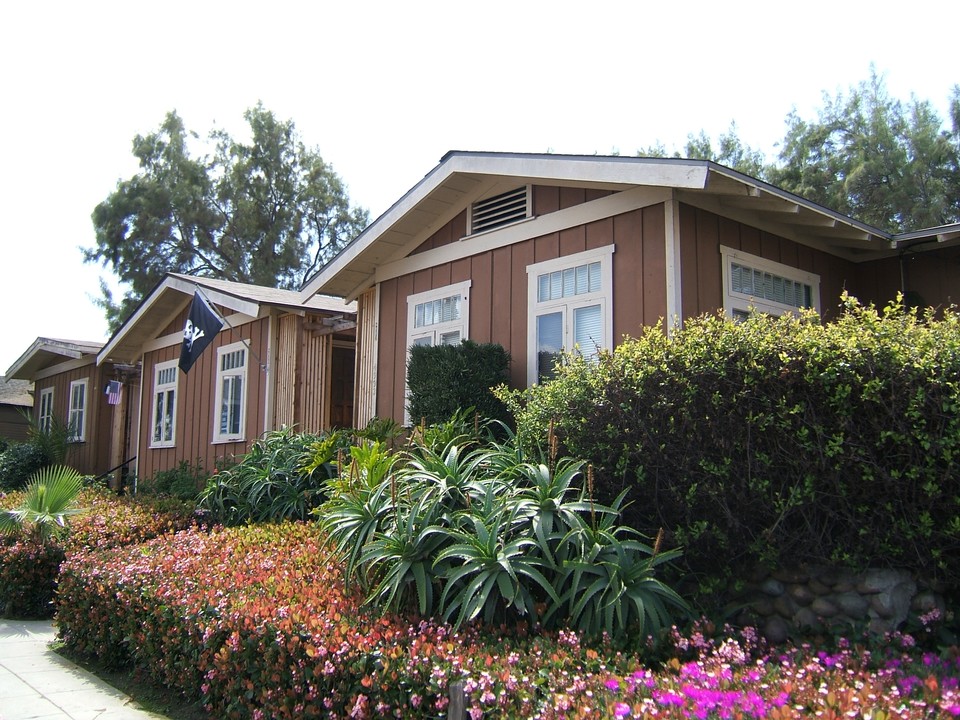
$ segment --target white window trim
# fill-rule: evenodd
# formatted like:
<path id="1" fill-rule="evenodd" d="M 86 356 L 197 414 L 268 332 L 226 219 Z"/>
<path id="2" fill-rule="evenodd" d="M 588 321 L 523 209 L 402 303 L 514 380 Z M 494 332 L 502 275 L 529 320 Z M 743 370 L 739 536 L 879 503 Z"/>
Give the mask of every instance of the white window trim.
<path id="1" fill-rule="evenodd" d="M 243 441 L 245 437 L 245 429 L 248 394 L 248 370 L 250 359 L 250 349 L 245 342 L 241 341 L 217 348 L 217 355 L 215 381 L 215 402 L 213 416 L 213 437 L 212 444 L 216 444 Z M 239 433 L 220 433 L 220 415 L 221 411 L 223 378 L 229 376 L 241 376 L 241 393 Z M 236 368 L 226 371 L 221 370 L 222 364 L 222 355 L 244 349 L 244 365 L 240 368 Z"/>
<path id="2" fill-rule="evenodd" d="M 173 360 L 157 364 L 154 368 L 154 384 L 153 388 L 150 431 L 150 439 L 148 447 L 153 448 L 164 448 L 175 447 L 177 424 L 176 420 L 177 412 L 177 402 L 179 374 L 176 370 L 178 366 L 178 360 Z M 171 440 L 156 440 L 154 435 L 157 421 L 157 397 L 160 392 L 165 393 L 173 390 L 173 416 L 171 420 Z M 174 381 L 161 384 L 159 379 L 162 371 L 175 369 Z"/>
<path id="3" fill-rule="evenodd" d="M 89 405 L 89 378 L 83 378 L 83 379 L 70 382 L 69 388 L 67 414 L 67 423 L 72 431 L 69 440 L 71 442 L 86 442 L 85 429 Z M 79 386 L 83 386 L 83 401 L 82 406 L 78 409 L 73 407 L 74 394 L 75 388 Z M 73 427 L 73 418 L 75 411 L 79 411 L 81 419 L 78 427 Z"/>
<path id="4" fill-rule="evenodd" d="M 411 419 L 408 412 L 409 396 L 409 388 L 406 383 L 406 369 L 409 358 L 410 349 L 417 339 L 430 335 L 434 338 L 433 345 L 438 335 L 459 329 L 461 341 L 469 339 L 469 324 L 470 290 L 473 281 L 468 280 L 463 282 L 452 284 L 431 290 L 409 295 L 407 301 L 406 358 L 404 377 L 404 425 L 411 426 Z M 457 320 L 432 325 L 427 328 L 415 329 L 415 308 L 419 304 L 457 295 L 461 295 L 461 317 Z"/>
<path id="5" fill-rule="evenodd" d="M 796 313 L 799 309 L 791 305 L 768 300 L 764 298 L 756 298 L 732 291 L 731 272 L 731 265 L 735 260 L 755 269 L 771 273 L 793 281 L 809 285 L 811 289 L 811 298 L 812 308 L 820 314 L 820 275 L 721 245 L 722 267 L 723 304 L 724 312 L 727 317 L 733 318 L 736 311 L 747 312 L 754 310 L 776 316 L 789 312 Z"/>
<path id="6" fill-rule="evenodd" d="M 54 414 L 54 408 L 53 404 L 54 398 L 54 387 L 42 388 L 39 394 L 38 417 L 38 425 L 41 430 L 48 431 L 51 427 Z"/>
<path id="7" fill-rule="evenodd" d="M 576 308 L 600 303 L 603 316 L 604 338 L 598 347 L 608 350 L 612 347 L 613 326 L 612 311 L 613 303 L 612 256 L 616 247 L 612 244 L 606 246 L 545 261 L 527 266 L 528 290 L 527 344 L 528 386 L 533 386 L 538 382 L 537 339 L 536 318 L 547 311 L 563 309 L 565 326 L 569 324 L 568 319 Z M 600 292 L 541 302 L 538 301 L 538 276 L 598 261 L 601 263 L 601 288 Z"/>

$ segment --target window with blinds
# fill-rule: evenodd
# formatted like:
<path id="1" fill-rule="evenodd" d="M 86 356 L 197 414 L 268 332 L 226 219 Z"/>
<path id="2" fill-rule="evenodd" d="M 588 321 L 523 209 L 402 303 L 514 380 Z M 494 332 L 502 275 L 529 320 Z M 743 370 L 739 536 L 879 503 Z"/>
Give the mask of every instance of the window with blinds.
<path id="1" fill-rule="evenodd" d="M 530 383 L 542 382 L 553 377 L 556 364 L 567 353 L 573 352 L 589 359 L 596 358 L 601 349 L 609 347 L 610 331 L 607 309 L 612 279 L 612 259 L 613 245 L 602 248 L 535 264 L 527 268 L 530 290 L 531 320 L 528 340 L 529 354 L 528 379 Z"/>
<path id="2" fill-rule="evenodd" d="M 753 311 L 776 315 L 807 308 L 819 309 L 820 278 L 816 274 L 727 247 L 721 246 L 724 299 L 724 310 L 728 316 L 735 319 L 744 317 Z"/>

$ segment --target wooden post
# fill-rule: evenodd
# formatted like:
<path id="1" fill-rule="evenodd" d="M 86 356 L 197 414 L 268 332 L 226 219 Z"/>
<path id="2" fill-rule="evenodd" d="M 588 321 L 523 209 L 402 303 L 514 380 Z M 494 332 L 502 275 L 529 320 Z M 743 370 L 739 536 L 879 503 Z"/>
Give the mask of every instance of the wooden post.
<path id="1" fill-rule="evenodd" d="M 466 706 L 465 683 L 461 680 L 450 683 L 449 688 L 448 720 L 465 720 L 466 716 Z"/>

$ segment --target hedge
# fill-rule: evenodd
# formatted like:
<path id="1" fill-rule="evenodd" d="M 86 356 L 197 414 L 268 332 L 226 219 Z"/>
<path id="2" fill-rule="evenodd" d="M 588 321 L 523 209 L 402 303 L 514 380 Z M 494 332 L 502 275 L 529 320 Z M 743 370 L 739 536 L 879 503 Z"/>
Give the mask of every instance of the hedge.
<path id="1" fill-rule="evenodd" d="M 593 363 L 574 358 L 559 368 L 556 380 L 523 392 L 500 392 L 515 412 L 519 437 L 524 444 L 545 446 L 552 426 L 563 451 L 594 463 L 599 498 L 602 502 L 628 487 L 629 522 L 648 534 L 665 527 L 669 543 L 683 545 L 685 569 L 705 593 L 717 590 L 726 579 L 743 577 L 758 565 L 828 564 L 905 567 L 956 590 L 960 583 L 960 317 L 955 311 L 919 314 L 894 303 L 880 311 L 845 296 L 843 313 L 835 322 L 821 323 L 815 312 L 772 318 L 755 313 L 739 324 L 720 315 L 696 318 L 668 337 L 661 327 L 652 328 Z"/>

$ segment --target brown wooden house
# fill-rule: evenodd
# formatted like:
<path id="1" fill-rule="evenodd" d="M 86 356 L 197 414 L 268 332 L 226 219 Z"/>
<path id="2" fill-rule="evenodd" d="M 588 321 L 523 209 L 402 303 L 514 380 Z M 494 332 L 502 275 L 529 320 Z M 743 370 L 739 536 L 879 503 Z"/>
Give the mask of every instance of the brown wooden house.
<path id="1" fill-rule="evenodd" d="M 175 468 L 183 461 L 212 471 L 220 459 L 244 454 L 263 432 L 289 425 L 310 433 L 350 424 L 352 416 L 355 332 L 355 309 L 340 299 L 317 295 L 302 303 L 297 292 L 169 273 L 99 352 L 98 363 L 140 363 L 140 411 L 132 422 L 138 477 L 149 478 L 159 471 Z M 201 293 L 225 324 L 187 374 L 178 368 L 185 323 L 195 291 Z"/>
<path id="2" fill-rule="evenodd" d="M 140 375 L 133 368 L 113 363 L 97 364 L 97 353 L 102 349 L 102 343 L 47 338 L 39 337 L 8 370 L 7 377 L 34 382 L 32 418 L 40 428 L 49 428 L 60 421 L 68 427 L 72 437 L 66 463 L 82 473 L 97 476 L 103 474 L 120 465 L 129 457 L 129 428 L 126 421 L 131 411 L 131 403 L 137 403 L 138 393 L 129 391 L 131 380 L 136 381 Z M 112 404 L 105 392 L 109 380 L 121 381 L 124 387 L 117 404 Z"/>
<path id="3" fill-rule="evenodd" d="M 722 308 L 730 317 L 756 309 L 774 314 L 811 306 L 829 319 L 844 289 L 864 301 L 882 303 L 902 292 L 912 300 L 939 307 L 960 300 L 960 224 L 894 236 L 715 163 L 680 159 L 452 152 L 305 285 L 303 300 L 322 292 L 358 301 L 356 425 L 363 426 L 373 415 L 404 420 L 407 348 L 416 343 L 450 343 L 465 339 L 502 344 L 512 355 L 512 384 L 523 387 L 543 379 L 561 348 L 591 354 L 664 318 L 669 329 L 691 317 Z"/>

